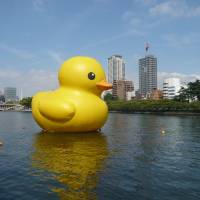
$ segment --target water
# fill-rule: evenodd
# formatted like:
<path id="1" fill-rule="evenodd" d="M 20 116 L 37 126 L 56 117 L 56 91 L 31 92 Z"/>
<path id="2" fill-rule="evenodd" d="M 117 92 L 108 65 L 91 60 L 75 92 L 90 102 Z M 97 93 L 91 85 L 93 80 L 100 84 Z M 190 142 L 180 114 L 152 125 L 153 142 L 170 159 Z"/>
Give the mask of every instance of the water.
<path id="1" fill-rule="evenodd" d="M 49 199 L 100 199 L 104 200 L 131 199 L 129 200 L 146 199 L 150 200 L 159 199 L 188 199 L 186 200 L 200 199 L 200 116 L 173 116 L 130 114 L 110 114 L 107 122 L 101 134 L 94 133 L 85 135 L 81 134 L 76 135 L 72 134 L 41 134 L 39 128 L 32 119 L 31 113 L 5 112 L 0 112 L 0 139 L 4 144 L 0 149 L 0 199 L 4 200 L 21 199 L 35 199 L 40 200 Z M 165 133 L 161 133 L 164 129 Z"/>

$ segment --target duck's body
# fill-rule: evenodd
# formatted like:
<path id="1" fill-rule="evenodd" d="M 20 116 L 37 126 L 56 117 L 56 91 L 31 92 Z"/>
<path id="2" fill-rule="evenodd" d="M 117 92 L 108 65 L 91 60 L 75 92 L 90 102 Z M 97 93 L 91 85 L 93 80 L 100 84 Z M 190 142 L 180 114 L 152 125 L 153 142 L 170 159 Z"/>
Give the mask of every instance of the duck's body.
<path id="1" fill-rule="evenodd" d="M 33 107 L 33 116 L 38 116 L 34 118 L 42 128 L 47 131 L 70 132 L 84 132 L 93 131 L 103 126 L 107 118 L 107 113 L 108 111 L 107 106 L 104 101 L 101 100 L 98 96 L 82 91 L 63 88 L 59 88 L 58 90 L 50 92 L 42 92 L 37 94 L 33 99 Z"/>
<path id="2" fill-rule="evenodd" d="M 61 85 L 57 90 L 53 91 L 45 92 L 41 92 L 37 94 L 33 97 L 32 106 L 32 112 L 35 119 L 38 124 L 45 130 L 51 132 L 84 132 L 95 131 L 103 126 L 107 118 L 108 110 L 107 106 L 104 101 L 100 97 L 101 91 L 93 88 L 94 83 L 96 88 L 96 83 L 92 80 L 85 83 L 78 79 L 77 81 L 83 83 L 77 86 L 76 83 L 68 86 L 66 85 Z M 101 76 L 97 79 L 101 79 L 97 81 L 103 81 Z M 98 69 L 96 73 L 98 76 Z M 61 79 L 63 77 L 58 77 Z"/>

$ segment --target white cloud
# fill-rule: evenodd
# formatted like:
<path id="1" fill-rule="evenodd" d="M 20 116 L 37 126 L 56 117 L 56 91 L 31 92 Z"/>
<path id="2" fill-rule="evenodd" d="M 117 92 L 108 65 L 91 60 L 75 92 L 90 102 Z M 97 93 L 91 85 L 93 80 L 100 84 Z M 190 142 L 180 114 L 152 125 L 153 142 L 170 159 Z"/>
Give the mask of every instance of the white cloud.
<path id="1" fill-rule="evenodd" d="M 183 84 L 187 84 L 188 82 L 192 82 L 198 79 L 200 80 L 200 74 L 186 74 L 174 72 L 171 73 L 167 72 L 158 72 L 158 87 L 162 89 L 163 80 L 167 78 L 172 78 L 170 77 L 179 78 Z"/>
<path id="2" fill-rule="evenodd" d="M 30 70 L 26 72 L 13 70 L 11 69 L 6 69 L 8 70 L 0 71 L 0 88 L 2 89 L 7 86 L 11 86 L 16 87 L 19 91 L 22 87 L 24 96 L 31 96 L 35 94 L 36 92 L 44 90 L 49 90 L 54 89 L 57 87 L 58 83 L 57 72 L 47 70 L 37 69 L 30 69 Z"/>
<path id="3" fill-rule="evenodd" d="M 142 17 L 138 17 L 134 11 L 127 11 L 122 14 L 122 19 L 124 23 L 126 23 L 132 27 L 134 27 L 136 29 L 145 30 L 143 29 L 149 28 L 153 28 L 161 24 L 163 20 L 159 19 L 149 21 L 149 18 L 144 16 Z"/>
<path id="4" fill-rule="evenodd" d="M 29 59 L 34 57 L 34 55 L 24 50 L 19 49 L 5 44 L 0 43 L 0 49 L 7 52 L 15 55 L 20 58 L 25 59 Z"/>
<path id="5" fill-rule="evenodd" d="M 129 23 L 129 24 L 133 26 L 137 26 L 141 24 L 142 20 L 139 18 L 134 16 L 133 12 L 130 11 L 126 11 L 122 16 L 122 20 Z"/>
<path id="6" fill-rule="evenodd" d="M 2 89 L 7 86 L 12 86 L 18 88 L 18 93 L 21 88 L 23 89 L 23 95 L 26 96 L 31 96 L 40 91 L 55 90 L 58 86 L 58 79 L 57 75 L 58 73 L 57 71 L 53 71 L 40 69 L 30 69 L 30 70 L 26 72 L 21 71 L 17 71 L 10 69 L 8 70 L 0 71 L 0 89 Z M 173 77 L 180 78 L 181 82 L 183 83 L 187 83 L 191 81 L 195 81 L 196 79 L 200 79 L 200 74 L 186 74 L 174 72 L 171 73 L 167 72 L 158 72 L 158 86 L 161 90 L 162 88 L 163 80 L 167 78 Z M 132 71 L 127 71 L 127 79 L 129 80 L 133 80 L 134 82 L 135 90 L 139 89 L 138 88 L 138 73 L 132 73 Z"/>
<path id="7" fill-rule="evenodd" d="M 187 1 L 181 0 L 170 0 L 163 2 L 156 5 L 149 10 L 150 14 L 154 16 L 162 16 L 179 17 L 189 17 L 200 16 L 200 5 L 195 7 L 190 6 L 185 2 Z"/>
<path id="8" fill-rule="evenodd" d="M 112 0 L 92 0 L 93 3 L 99 3 L 97 4 L 101 3 L 99 4 L 105 4 L 111 1 Z"/>
<path id="9" fill-rule="evenodd" d="M 142 22 L 142 20 L 138 18 L 134 17 L 130 19 L 130 24 L 135 27 L 141 24 Z"/>
<path id="10" fill-rule="evenodd" d="M 168 73 L 170 72 L 158 72 L 158 88 L 162 90 L 163 84 L 164 79 L 169 78 L 179 78 L 182 84 L 186 84 L 190 82 L 193 82 L 198 79 L 200 80 L 200 74 L 187 74 L 174 72 Z M 134 77 L 134 83 L 135 89 L 136 91 L 139 87 L 139 78 L 137 74 L 128 74 L 127 79 L 128 77 L 131 81 Z"/>
<path id="11" fill-rule="evenodd" d="M 162 37 L 168 46 L 175 47 L 180 47 L 195 46 L 199 46 L 200 41 L 199 36 L 199 34 L 194 32 L 189 32 L 186 34 L 179 35 L 172 33 L 166 34 L 162 36 Z"/>
<path id="12" fill-rule="evenodd" d="M 49 56 L 55 61 L 57 61 L 55 62 L 59 64 L 59 65 L 63 63 L 64 59 L 62 57 L 60 53 L 50 50 L 51 51 L 48 51 Z"/>
<path id="13" fill-rule="evenodd" d="M 156 2 L 156 0 L 133 0 L 133 2 L 138 4 L 138 3 L 142 5 L 147 6 L 152 4 Z"/>
<path id="14" fill-rule="evenodd" d="M 32 4 L 33 2 L 33 6 L 34 10 L 41 12 L 44 11 L 45 5 L 47 1 L 48 0 L 33 0 Z"/>
<path id="15" fill-rule="evenodd" d="M 83 48 L 88 48 L 104 45 L 114 41 L 119 40 L 126 37 L 133 35 L 138 36 L 145 36 L 146 34 L 147 33 L 143 31 L 133 30 L 129 30 L 129 31 L 116 35 L 115 35 L 111 37 L 105 38 L 97 42 L 91 43 L 89 44 L 84 46 Z"/>
<path id="16" fill-rule="evenodd" d="M 127 11 L 123 13 L 122 18 L 124 21 L 128 20 L 133 17 L 133 12 L 131 11 Z"/>
<path id="17" fill-rule="evenodd" d="M 19 77 L 20 75 L 20 73 L 16 71 L 10 70 L 4 70 L 6 69 L 0 71 L 0 77 L 1 81 L 3 79 L 14 79 Z"/>

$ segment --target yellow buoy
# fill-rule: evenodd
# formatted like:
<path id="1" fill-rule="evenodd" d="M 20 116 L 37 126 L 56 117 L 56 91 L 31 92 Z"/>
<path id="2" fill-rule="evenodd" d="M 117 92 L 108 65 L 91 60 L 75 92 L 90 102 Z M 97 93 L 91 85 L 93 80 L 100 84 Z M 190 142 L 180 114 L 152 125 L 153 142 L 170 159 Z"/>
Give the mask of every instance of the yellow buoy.
<path id="1" fill-rule="evenodd" d="M 161 134 L 165 134 L 166 133 L 164 129 L 162 129 L 160 130 Z"/>

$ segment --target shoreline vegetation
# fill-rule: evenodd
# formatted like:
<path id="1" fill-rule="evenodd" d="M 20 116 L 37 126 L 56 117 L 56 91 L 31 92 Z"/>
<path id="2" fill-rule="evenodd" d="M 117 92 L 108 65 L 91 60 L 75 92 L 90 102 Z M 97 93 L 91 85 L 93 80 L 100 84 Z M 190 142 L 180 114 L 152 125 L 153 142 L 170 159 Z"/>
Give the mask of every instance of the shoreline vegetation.
<path id="1" fill-rule="evenodd" d="M 117 99 L 113 99 L 112 94 L 107 94 L 104 98 L 108 106 L 110 112 L 131 113 L 157 114 L 180 115 L 200 115 L 200 80 L 197 80 L 193 82 L 189 82 L 186 87 L 182 87 L 179 92 L 179 95 L 175 96 L 174 99 L 170 100 L 167 99 L 153 100 L 148 99 L 144 100 L 135 99 L 130 101 L 119 100 Z"/>
<path id="2" fill-rule="evenodd" d="M 155 114 L 168 114 L 173 115 L 180 114 L 185 115 L 183 114 L 190 115 L 188 114 L 195 115 L 200 115 L 200 103 L 199 101 L 191 102 L 180 102 L 173 100 L 134 100 L 128 101 L 112 100 L 108 100 L 110 101 L 106 101 L 106 102 L 108 106 L 109 112 L 131 113 Z"/>

